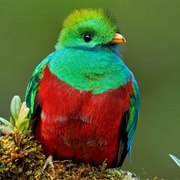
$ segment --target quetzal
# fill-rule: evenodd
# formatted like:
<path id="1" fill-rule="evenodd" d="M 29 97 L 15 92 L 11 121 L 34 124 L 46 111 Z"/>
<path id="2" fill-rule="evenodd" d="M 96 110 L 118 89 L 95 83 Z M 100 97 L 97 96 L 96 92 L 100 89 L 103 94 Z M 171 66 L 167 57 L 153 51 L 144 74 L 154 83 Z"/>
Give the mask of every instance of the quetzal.
<path id="1" fill-rule="evenodd" d="M 121 166 L 128 152 L 131 152 L 133 138 L 137 123 L 139 114 L 139 92 L 137 83 L 133 74 L 118 55 L 118 44 L 125 42 L 125 38 L 120 34 L 119 27 L 115 19 L 108 13 L 101 9 L 83 9 L 81 10 L 76 10 L 66 18 L 56 46 L 56 50 L 45 58 L 35 69 L 26 91 L 25 100 L 30 108 L 31 119 L 35 119 L 35 138 L 42 143 L 43 151 L 47 156 L 54 156 L 60 160 L 67 159 L 71 159 L 80 162 L 88 163 L 97 166 L 101 164 L 106 160 L 107 166 L 110 167 Z"/>

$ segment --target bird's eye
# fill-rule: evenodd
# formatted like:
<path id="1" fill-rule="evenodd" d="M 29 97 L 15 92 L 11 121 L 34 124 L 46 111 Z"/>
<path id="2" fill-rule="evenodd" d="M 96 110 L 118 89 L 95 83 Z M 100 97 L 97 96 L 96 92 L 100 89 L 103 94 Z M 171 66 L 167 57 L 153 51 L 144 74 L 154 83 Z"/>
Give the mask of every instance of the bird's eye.
<path id="1" fill-rule="evenodd" d="M 89 42 L 93 39 L 92 38 L 91 34 L 85 34 L 84 37 L 83 37 L 85 42 Z"/>

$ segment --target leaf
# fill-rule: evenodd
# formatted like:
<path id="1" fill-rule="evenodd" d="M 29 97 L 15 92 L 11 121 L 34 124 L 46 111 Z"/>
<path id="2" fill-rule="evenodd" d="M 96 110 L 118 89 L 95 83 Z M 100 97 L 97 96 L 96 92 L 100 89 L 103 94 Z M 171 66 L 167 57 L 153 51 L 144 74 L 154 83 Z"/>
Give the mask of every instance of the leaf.
<path id="1" fill-rule="evenodd" d="M 26 108 L 22 111 L 21 111 L 20 115 L 19 113 L 18 122 L 16 123 L 21 124 L 22 123 L 25 118 L 26 118 L 28 114 L 30 109 L 28 108 Z"/>
<path id="2" fill-rule="evenodd" d="M 21 132 L 26 131 L 28 129 L 29 125 L 29 119 L 24 119 L 24 120 L 20 125 L 18 130 Z"/>
<path id="3" fill-rule="evenodd" d="M 14 129 L 15 125 L 15 121 L 11 116 L 10 118 L 10 122 L 12 126 L 12 129 Z"/>
<path id="4" fill-rule="evenodd" d="M 171 154 L 169 154 L 169 155 L 180 168 L 180 159 L 179 159 L 173 155 Z"/>
<path id="5" fill-rule="evenodd" d="M 12 124 L 7 120 L 1 117 L 0 116 L 0 121 L 6 125 L 12 128 Z"/>
<path id="6" fill-rule="evenodd" d="M 26 108 L 27 108 L 26 103 L 27 102 L 23 102 L 21 106 L 21 108 L 19 112 L 20 115 Z"/>
<path id="7" fill-rule="evenodd" d="M 18 116 L 21 106 L 21 101 L 20 97 L 16 95 L 17 96 L 14 96 L 11 102 L 10 109 L 12 115 L 15 120 L 17 120 Z"/>

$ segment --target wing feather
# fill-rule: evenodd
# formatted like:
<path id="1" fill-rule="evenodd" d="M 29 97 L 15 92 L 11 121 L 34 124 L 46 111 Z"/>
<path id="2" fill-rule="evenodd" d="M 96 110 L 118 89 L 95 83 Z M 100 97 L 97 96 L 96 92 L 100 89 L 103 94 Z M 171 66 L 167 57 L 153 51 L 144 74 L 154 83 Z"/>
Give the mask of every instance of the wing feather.
<path id="1" fill-rule="evenodd" d="M 37 103 L 36 100 L 37 94 L 39 90 L 39 88 L 40 82 L 43 77 L 43 71 L 46 65 L 50 58 L 50 56 L 49 56 L 43 60 L 35 69 L 33 73 L 30 81 L 27 87 L 26 93 L 25 96 L 25 102 L 27 103 L 27 107 L 31 108 L 30 109 L 29 119 L 30 117 L 31 119 L 31 116 L 35 113 L 35 109 L 36 109 L 38 105 L 35 103 Z"/>
<path id="2" fill-rule="evenodd" d="M 128 153 L 131 159 L 132 144 L 139 116 L 140 102 L 140 98 L 138 85 L 135 78 L 133 74 L 131 74 L 132 78 L 132 85 L 133 89 L 132 93 L 130 97 L 130 105 L 129 109 L 125 112 L 121 120 L 122 123 L 121 124 L 119 130 L 119 138 L 120 136 L 119 143 L 119 147 L 117 155 L 117 160 L 116 158 L 115 166 L 120 166 L 122 165 L 127 154 Z"/>
<path id="3" fill-rule="evenodd" d="M 139 116 L 140 106 L 140 97 L 138 85 L 136 80 L 133 74 L 132 75 L 132 81 L 133 91 L 131 95 L 130 102 L 130 106 L 129 117 L 126 130 L 128 134 L 127 151 L 128 149 L 129 155 L 131 154 L 133 138 L 134 138 L 134 135 L 136 128 Z"/>

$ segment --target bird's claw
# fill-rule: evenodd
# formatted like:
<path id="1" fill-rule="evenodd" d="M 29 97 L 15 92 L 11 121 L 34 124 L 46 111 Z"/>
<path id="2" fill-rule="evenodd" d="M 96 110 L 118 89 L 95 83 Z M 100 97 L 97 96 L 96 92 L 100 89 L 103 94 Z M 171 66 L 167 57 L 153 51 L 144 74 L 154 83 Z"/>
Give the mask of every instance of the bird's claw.
<path id="1" fill-rule="evenodd" d="M 53 161 L 53 157 L 51 154 L 46 160 L 45 164 L 44 164 L 42 172 L 46 169 L 47 165 L 50 164 L 52 168 L 53 175 L 55 176 L 55 173 Z"/>

